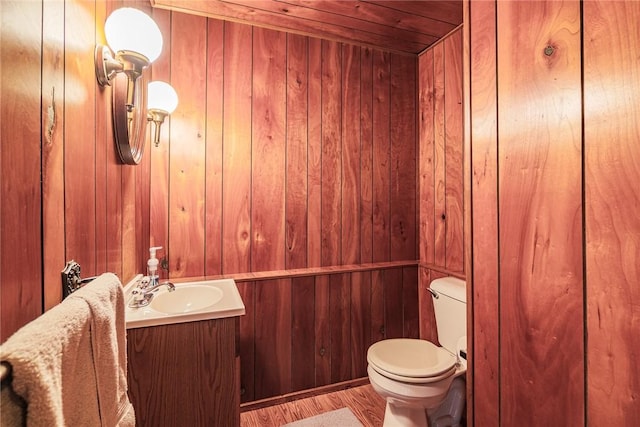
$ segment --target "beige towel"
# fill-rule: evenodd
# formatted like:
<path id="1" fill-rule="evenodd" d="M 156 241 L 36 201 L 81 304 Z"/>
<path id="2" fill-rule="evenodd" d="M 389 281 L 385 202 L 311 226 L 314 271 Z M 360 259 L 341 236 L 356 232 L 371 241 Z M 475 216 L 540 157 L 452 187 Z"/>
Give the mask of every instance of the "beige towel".
<path id="1" fill-rule="evenodd" d="M 14 391 L 27 402 L 27 426 L 103 426 L 132 425 L 133 410 L 126 394 L 126 348 L 124 318 L 124 298 L 120 282 L 115 275 L 107 273 L 77 291 L 65 300 L 19 330 L 0 347 L 0 358 L 12 364 Z"/>

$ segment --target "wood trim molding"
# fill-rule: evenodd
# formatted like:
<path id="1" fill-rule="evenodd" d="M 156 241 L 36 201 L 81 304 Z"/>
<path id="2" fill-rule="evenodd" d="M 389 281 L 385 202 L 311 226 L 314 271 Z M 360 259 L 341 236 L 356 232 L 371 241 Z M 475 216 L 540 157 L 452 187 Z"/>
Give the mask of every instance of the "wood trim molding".
<path id="1" fill-rule="evenodd" d="M 399 261 L 359 264 L 319 267 L 283 270 L 241 273 L 221 275 L 203 276 L 179 278 L 172 279 L 173 282 L 178 283 L 204 280 L 233 279 L 237 282 L 251 282 L 265 280 L 274 280 L 278 279 L 336 274 L 358 272 L 372 271 L 415 266 L 422 265 L 416 260 L 409 260 L 407 261 Z M 461 273 L 452 273 L 442 270 L 442 268 L 428 265 L 428 268 L 459 277 Z"/>
<path id="2" fill-rule="evenodd" d="M 319 395 L 369 384 L 368 376 L 338 383 L 290 393 L 274 397 L 248 402 L 241 404 L 240 412 L 244 412 L 276 405 L 292 401 Z"/>

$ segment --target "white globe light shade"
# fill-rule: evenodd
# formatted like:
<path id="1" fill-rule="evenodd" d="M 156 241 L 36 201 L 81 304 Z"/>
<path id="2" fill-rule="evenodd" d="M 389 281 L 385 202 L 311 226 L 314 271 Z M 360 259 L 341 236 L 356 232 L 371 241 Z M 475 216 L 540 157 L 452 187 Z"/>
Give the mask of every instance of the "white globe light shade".
<path id="1" fill-rule="evenodd" d="M 157 59 L 162 50 L 163 39 L 159 28 L 152 18 L 140 10 L 132 8 L 120 8 L 111 13 L 105 23 L 105 34 L 107 42 L 110 47 L 116 54 L 121 51 L 129 51 L 136 52 L 143 55 L 148 59 L 150 63 Z"/>
<path id="2" fill-rule="evenodd" d="M 170 114 L 176 109 L 178 102 L 178 97 L 176 92 L 170 84 L 160 81 L 154 81 L 148 84 L 148 95 L 147 110 L 162 110 Z"/>

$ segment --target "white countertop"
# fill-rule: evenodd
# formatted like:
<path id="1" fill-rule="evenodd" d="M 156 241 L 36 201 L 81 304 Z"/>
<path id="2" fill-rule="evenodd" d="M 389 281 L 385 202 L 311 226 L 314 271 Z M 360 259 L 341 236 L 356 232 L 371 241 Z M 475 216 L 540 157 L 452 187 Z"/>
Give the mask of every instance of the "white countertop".
<path id="1" fill-rule="evenodd" d="M 155 291 L 154 299 L 165 293 L 167 293 L 157 300 L 163 299 L 164 306 L 175 294 L 176 304 L 181 304 L 180 289 L 190 287 L 197 289 L 204 287 L 215 287 L 221 291 L 222 297 L 208 306 L 205 301 L 202 305 L 207 305 L 200 309 L 185 308 L 183 312 L 164 312 L 157 309 L 160 304 L 154 304 L 153 299 L 148 306 L 137 308 L 129 307 L 129 302 L 133 299 L 132 292 L 143 275 L 138 275 L 124 286 L 125 300 L 125 317 L 127 329 L 180 323 L 233 317 L 245 314 L 245 307 L 234 280 L 230 279 L 208 280 L 179 283 L 175 284 L 176 292 L 171 293 L 165 285 Z M 182 309 L 181 305 L 178 310 Z"/>

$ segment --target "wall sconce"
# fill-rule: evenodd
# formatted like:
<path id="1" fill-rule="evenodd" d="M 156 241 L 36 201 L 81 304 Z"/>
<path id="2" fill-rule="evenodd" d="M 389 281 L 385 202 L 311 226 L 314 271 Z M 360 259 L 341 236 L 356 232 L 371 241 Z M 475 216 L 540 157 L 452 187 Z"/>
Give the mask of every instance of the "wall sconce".
<path id="1" fill-rule="evenodd" d="M 166 117 L 173 113 L 178 103 L 178 97 L 176 92 L 171 85 L 161 81 L 154 81 L 149 84 L 148 89 L 147 120 L 153 122 L 155 126 L 153 141 L 156 147 L 160 144 L 160 128 Z"/>
<path id="2" fill-rule="evenodd" d="M 114 124 L 114 136 L 119 155 L 124 164 L 139 164 L 143 154 L 146 131 L 147 107 L 147 88 L 145 70 L 162 52 L 162 35 L 156 23 L 145 12 L 132 8 L 121 8 L 114 11 L 105 21 L 105 35 L 109 47 L 101 45 L 96 46 L 95 55 L 95 67 L 97 79 L 101 86 L 112 85 L 112 112 Z"/>

